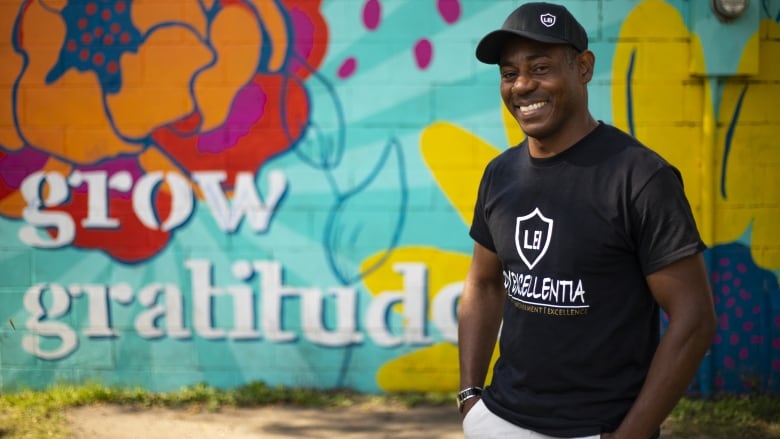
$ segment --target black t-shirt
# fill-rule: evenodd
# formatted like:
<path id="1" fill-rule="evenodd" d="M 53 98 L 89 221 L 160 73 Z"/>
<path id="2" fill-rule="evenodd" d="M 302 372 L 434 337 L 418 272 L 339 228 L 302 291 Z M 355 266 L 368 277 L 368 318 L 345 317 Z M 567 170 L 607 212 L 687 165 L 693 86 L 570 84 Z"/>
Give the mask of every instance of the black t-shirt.
<path id="1" fill-rule="evenodd" d="M 548 159 L 536 159 L 529 156 L 527 141 L 502 153 L 489 164 L 482 178 L 470 236 L 481 245 L 496 252 L 502 262 L 507 295 L 500 338 L 500 357 L 495 366 L 493 380 L 482 397 L 488 408 L 506 420 L 544 434 L 563 437 L 592 435 L 614 430 L 631 407 L 643 383 L 659 339 L 659 309 L 649 291 L 645 276 L 679 259 L 704 250 L 677 170 L 654 152 L 616 128 L 602 123 L 568 150 Z"/>

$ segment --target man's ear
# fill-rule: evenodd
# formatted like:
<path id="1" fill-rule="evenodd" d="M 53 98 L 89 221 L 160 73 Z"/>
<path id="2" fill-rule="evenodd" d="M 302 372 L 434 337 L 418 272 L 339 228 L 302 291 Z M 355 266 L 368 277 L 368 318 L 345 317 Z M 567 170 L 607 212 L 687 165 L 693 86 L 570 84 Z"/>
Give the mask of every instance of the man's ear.
<path id="1" fill-rule="evenodd" d="M 583 83 L 588 83 L 592 79 L 594 70 L 595 62 L 595 56 L 591 50 L 586 50 L 578 55 L 578 66 L 580 77 Z"/>

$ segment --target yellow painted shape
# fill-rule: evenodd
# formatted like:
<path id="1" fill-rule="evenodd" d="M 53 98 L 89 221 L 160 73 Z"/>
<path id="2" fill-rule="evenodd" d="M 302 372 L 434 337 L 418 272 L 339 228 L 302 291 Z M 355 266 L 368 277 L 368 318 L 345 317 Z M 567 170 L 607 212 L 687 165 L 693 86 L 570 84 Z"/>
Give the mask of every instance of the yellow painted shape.
<path id="1" fill-rule="evenodd" d="M 124 84 L 119 94 L 107 96 L 107 102 L 118 130 L 124 135 L 133 138 L 141 138 L 147 136 L 154 128 L 179 119 L 193 112 L 195 106 L 190 94 L 189 83 L 197 70 L 208 63 L 212 56 L 208 48 L 199 42 L 196 35 L 179 25 L 159 29 L 151 34 L 136 54 L 128 53 L 122 57 L 121 66 L 124 76 Z M 174 38 L 180 42 L 174 46 L 167 42 Z"/>
<path id="2" fill-rule="evenodd" d="M 658 0 L 644 0 L 623 21 L 613 60 L 612 106 L 614 125 L 629 132 L 628 89 L 628 73 L 633 53 L 634 62 L 631 84 L 634 133 L 636 137 L 679 169 L 683 176 L 686 193 L 703 236 L 711 236 L 712 224 L 706 220 L 711 217 L 712 196 L 710 185 L 705 177 L 714 169 L 705 169 L 706 148 L 711 148 L 702 134 L 702 129 L 698 127 L 706 113 L 712 109 L 710 92 L 707 82 L 691 78 L 689 71 L 691 65 L 704 65 L 704 56 L 700 40 L 689 32 L 678 10 L 665 2 Z"/>
<path id="3" fill-rule="evenodd" d="M 760 39 L 763 41 L 780 40 L 780 26 L 777 25 L 777 23 L 773 23 L 772 20 L 763 20 L 760 25 L 760 29 L 761 35 Z"/>
<path id="4" fill-rule="evenodd" d="M 65 26 L 60 16 L 45 9 L 37 2 L 32 2 L 25 16 L 21 31 L 25 36 L 25 48 L 29 56 L 29 65 L 19 83 L 19 101 L 16 110 L 19 117 L 20 130 L 29 142 L 37 148 L 67 160 L 83 164 L 88 164 L 121 154 L 134 153 L 140 150 L 139 146 L 124 142 L 115 135 L 103 109 L 101 90 L 94 73 L 82 73 L 70 68 L 55 84 L 46 85 L 45 78 L 52 66 L 56 64 L 65 34 Z"/>
<path id="5" fill-rule="evenodd" d="M 405 355 L 400 356 L 384 364 L 377 372 L 377 384 L 383 391 L 392 392 L 422 391 L 426 392 L 450 392 L 457 391 L 459 387 L 459 366 L 458 347 L 450 343 L 441 342 Z M 498 344 L 494 349 L 485 383 L 490 383 L 492 379 L 493 367 L 499 355 Z"/>
<path id="6" fill-rule="evenodd" d="M 384 391 L 453 391 L 457 389 L 459 378 L 457 346 L 447 342 L 441 342 L 396 358 L 383 365 L 377 373 L 377 383 Z M 470 255 L 427 247 L 402 247 L 393 251 L 388 260 L 375 271 L 364 277 L 364 284 L 372 295 L 377 295 L 385 291 L 400 291 L 403 287 L 403 278 L 391 268 L 398 263 L 423 262 L 428 269 L 427 281 L 430 305 L 435 300 L 437 293 L 447 286 L 464 281 L 471 260 Z M 362 265 L 363 269 L 375 264 L 381 255 L 376 255 L 366 260 Z M 491 364 L 496 360 L 499 351 L 496 347 Z M 403 312 L 402 306 L 392 308 L 397 312 Z"/>
<path id="7" fill-rule="evenodd" d="M 365 276 L 363 280 L 365 286 L 371 294 L 376 295 L 384 291 L 401 291 L 403 287 L 403 276 L 392 269 L 395 263 L 422 262 L 428 267 L 428 277 L 427 282 L 430 304 L 435 299 L 435 295 L 444 287 L 453 283 L 463 281 L 470 265 L 470 256 L 460 253 L 443 251 L 436 248 L 422 247 L 401 247 L 394 250 L 385 262 L 374 271 Z M 377 263 L 384 254 L 378 254 L 365 259 L 361 265 L 361 269 L 365 270 Z M 402 306 L 397 306 L 395 310 L 402 313 Z"/>
<path id="8" fill-rule="evenodd" d="M 661 0 L 644 0 L 639 3 L 625 19 L 621 28 L 619 39 L 641 40 L 656 39 L 660 36 L 664 38 L 688 38 L 688 33 L 687 29 L 682 23 L 682 18 L 677 10 L 665 1 Z"/>
<path id="9" fill-rule="evenodd" d="M 212 42 L 217 54 L 216 65 L 201 73 L 195 82 L 194 91 L 203 116 L 203 130 L 207 131 L 218 127 L 225 121 L 238 90 L 251 80 L 258 66 L 262 36 L 257 22 L 246 8 L 236 5 L 225 8 L 215 19 L 212 28 Z"/>
<path id="10" fill-rule="evenodd" d="M 0 36 L 0 73 L 0 148 L 8 150 L 18 150 L 24 145 L 15 127 L 15 119 L 12 98 L 13 85 L 21 72 L 22 66 L 22 58 L 13 49 L 11 42 L 12 31 L 19 5 L 13 4 L 0 3 L 0 29 L 7 32 Z"/>
<path id="11" fill-rule="evenodd" d="M 759 55 L 759 33 L 757 32 L 748 40 L 744 46 L 740 62 L 737 68 L 737 74 L 749 75 L 753 75 L 760 72 L 758 63 L 760 62 Z"/>
<path id="12" fill-rule="evenodd" d="M 445 122 L 437 122 L 425 128 L 421 136 L 421 151 L 422 157 L 440 188 L 466 225 L 470 225 L 472 221 L 479 183 L 485 167 L 490 160 L 497 155 L 500 151 L 471 133 L 453 124 Z"/>
<path id="13" fill-rule="evenodd" d="M 780 75 L 780 43 L 763 38 L 758 44 L 760 67 L 758 74 L 751 77 L 750 83 L 737 79 L 729 80 L 724 87 L 719 116 L 721 129 L 717 141 L 718 149 L 715 154 L 719 190 L 726 142 L 727 129 L 731 123 L 739 97 L 747 84 L 747 90 L 743 100 L 738 123 L 735 128 L 727 158 L 725 178 L 725 198 L 718 192 L 716 228 L 716 243 L 732 242 L 742 236 L 751 224 L 751 246 L 753 260 L 760 266 L 773 270 L 780 269 L 780 204 L 780 148 L 776 147 L 780 131 L 780 114 L 777 110 L 780 99 L 780 86 L 776 83 Z M 762 21 L 754 40 L 760 35 L 780 35 L 780 24 L 768 19 Z M 749 63 L 753 54 L 745 53 L 741 60 Z"/>
<path id="14" fill-rule="evenodd" d="M 424 391 L 433 392 L 448 392 L 457 391 L 459 382 L 458 353 L 458 347 L 450 343 L 442 342 L 433 345 L 396 358 L 386 363 L 378 370 L 376 379 L 379 387 L 384 391 L 389 392 Z"/>

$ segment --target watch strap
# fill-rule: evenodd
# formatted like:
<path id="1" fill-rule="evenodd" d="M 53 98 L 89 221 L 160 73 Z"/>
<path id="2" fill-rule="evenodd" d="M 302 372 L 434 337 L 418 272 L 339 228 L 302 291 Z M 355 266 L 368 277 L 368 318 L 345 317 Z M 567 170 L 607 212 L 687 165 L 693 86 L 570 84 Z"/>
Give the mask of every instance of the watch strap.
<path id="1" fill-rule="evenodd" d="M 457 396 L 457 400 L 458 410 L 462 413 L 464 407 L 464 403 L 468 400 L 479 396 L 482 394 L 483 388 L 474 386 L 466 388 L 458 392 Z"/>

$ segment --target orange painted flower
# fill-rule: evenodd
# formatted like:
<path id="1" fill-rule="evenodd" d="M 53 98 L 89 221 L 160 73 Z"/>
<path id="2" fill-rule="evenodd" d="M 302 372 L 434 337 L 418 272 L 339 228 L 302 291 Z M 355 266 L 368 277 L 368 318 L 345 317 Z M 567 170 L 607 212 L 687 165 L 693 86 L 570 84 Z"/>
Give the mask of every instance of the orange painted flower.
<path id="1" fill-rule="evenodd" d="M 0 215 L 19 219 L 31 202 L 20 189 L 24 180 L 37 171 L 57 172 L 66 177 L 75 171 L 90 172 L 105 171 L 109 178 L 119 172 L 130 174 L 133 182 L 148 173 L 174 171 L 186 177 L 197 171 L 212 170 L 226 173 L 225 189 L 230 191 L 239 172 L 255 173 L 269 158 L 287 150 L 302 137 L 310 112 L 304 83 L 323 59 L 328 30 L 319 10 L 319 1 L 291 0 L 277 2 L 236 0 L 166 3 L 138 0 L 68 2 L 63 0 L 26 0 L 14 10 L 7 4 L 0 5 L 0 27 L 12 45 L 0 45 L 4 68 L 0 70 L 0 84 L 14 84 L 0 90 L 0 102 L 9 104 L 0 109 Z M 87 185 L 71 180 L 67 199 L 53 207 L 37 199 L 47 210 L 69 213 L 76 227 L 73 246 L 101 249 L 121 261 L 141 261 L 159 252 L 170 238 L 170 231 L 151 229 L 132 214 L 131 189 L 125 184 L 107 185 L 108 208 L 122 225 L 115 228 L 85 228 L 82 224 L 91 207 Z M 172 207 L 171 196 L 164 188 L 151 200 L 158 215 L 165 216 Z"/>

